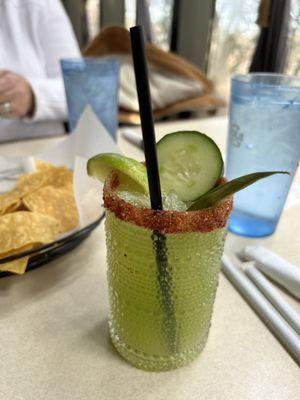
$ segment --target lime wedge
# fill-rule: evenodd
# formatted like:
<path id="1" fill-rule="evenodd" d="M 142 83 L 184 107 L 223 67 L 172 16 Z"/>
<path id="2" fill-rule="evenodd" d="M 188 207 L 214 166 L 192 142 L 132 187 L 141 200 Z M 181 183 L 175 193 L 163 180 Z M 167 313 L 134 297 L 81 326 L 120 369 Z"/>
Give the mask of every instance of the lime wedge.
<path id="1" fill-rule="evenodd" d="M 146 168 L 144 165 L 134 159 L 117 154 L 111 153 L 101 153 L 89 159 L 87 165 L 87 171 L 88 175 L 104 183 L 105 180 L 112 170 L 116 171 L 118 175 L 121 187 L 124 187 L 132 191 L 140 191 L 148 194 L 148 184 Z"/>

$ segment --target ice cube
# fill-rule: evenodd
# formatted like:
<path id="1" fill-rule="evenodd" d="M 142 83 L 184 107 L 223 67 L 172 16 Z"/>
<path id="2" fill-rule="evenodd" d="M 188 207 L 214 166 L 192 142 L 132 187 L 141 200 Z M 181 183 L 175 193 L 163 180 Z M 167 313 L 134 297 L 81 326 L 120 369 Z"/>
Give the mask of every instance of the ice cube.
<path id="1" fill-rule="evenodd" d="M 123 189 L 119 189 L 117 192 L 118 196 L 124 200 L 125 201 L 137 207 L 141 207 L 150 208 L 150 200 L 149 196 L 140 192 L 134 191 L 130 191 Z"/>
<path id="2" fill-rule="evenodd" d="M 163 207 L 165 210 L 180 211 L 185 211 L 187 210 L 187 206 L 178 196 L 175 192 L 171 192 L 168 194 L 163 194 Z"/>
<path id="3" fill-rule="evenodd" d="M 117 192 L 118 196 L 125 201 L 138 207 L 142 207 L 149 208 L 151 207 L 150 203 L 150 199 L 149 195 L 144 194 L 140 192 L 134 191 L 130 191 L 124 188 L 120 188 Z M 163 205 L 163 210 L 180 211 L 187 211 L 187 205 L 181 200 L 179 198 L 174 192 L 170 192 L 172 193 L 162 195 Z"/>

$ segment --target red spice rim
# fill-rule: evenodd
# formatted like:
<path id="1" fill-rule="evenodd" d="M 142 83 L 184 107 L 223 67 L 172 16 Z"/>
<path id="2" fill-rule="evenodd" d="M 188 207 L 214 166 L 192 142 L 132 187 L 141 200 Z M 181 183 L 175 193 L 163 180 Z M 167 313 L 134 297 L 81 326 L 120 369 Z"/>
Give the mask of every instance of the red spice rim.
<path id="1" fill-rule="evenodd" d="M 211 207 L 195 211 L 174 211 L 166 210 L 160 211 L 136 206 L 127 202 L 119 197 L 116 192 L 119 182 L 117 173 L 112 172 L 105 183 L 103 193 L 104 205 L 106 209 L 114 213 L 116 217 L 121 220 L 135 224 L 146 228 L 164 233 L 204 232 L 209 232 L 215 229 L 225 227 L 233 206 L 233 196 L 230 196 L 221 203 Z M 221 178 L 219 184 L 226 183 L 226 178 Z"/>

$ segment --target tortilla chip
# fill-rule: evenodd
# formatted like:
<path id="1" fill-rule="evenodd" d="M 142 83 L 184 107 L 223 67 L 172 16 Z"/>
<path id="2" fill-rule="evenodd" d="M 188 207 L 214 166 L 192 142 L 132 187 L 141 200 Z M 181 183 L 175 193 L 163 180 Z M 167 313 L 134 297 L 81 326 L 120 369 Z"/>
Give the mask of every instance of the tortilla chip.
<path id="1" fill-rule="evenodd" d="M 9 213 L 19 210 L 22 206 L 22 201 L 20 200 L 18 200 L 8 208 L 6 209 L 5 213 Z"/>
<path id="2" fill-rule="evenodd" d="M 51 164 L 38 160 L 35 161 L 36 167 L 38 172 L 43 172 L 47 174 L 48 175 L 48 179 L 47 184 L 51 186 L 60 187 L 72 185 L 73 181 L 73 175 L 71 171 L 70 171 L 65 167 L 57 167 Z"/>
<path id="3" fill-rule="evenodd" d="M 7 251 L 0 254 L 0 259 L 2 259 L 8 257 L 12 255 L 18 254 L 28 250 L 30 250 L 34 247 L 40 245 L 37 243 L 33 243 L 20 247 L 20 248 Z"/>
<path id="4" fill-rule="evenodd" d="M 51 186 L 46 186 L 25 197 L 23 200 L 24 205 L 31 211 L 47 215 L 55 219 L 59 222 L 59 232 L 61 233 L 69 231 L 75 228 L 79 222 L 78 214 L 74 196 L 72 191 L 67 188 L 55 188 Z"/>
<path id="5" fill-rule="evenodd" d="M 71 188 L 73 184 L 73 175 L 71 171 L 64 167 L 58 167 L 56 168 L 48 171 L 47 174 L 47 185 L 55 187 L 67 187 Z"/>
<path id="6" fill-rule="evenodd" d="M 51 242 L 55 240 L 59 233 L 59 224 L 56 219 L 52 218 L 49 216 L 35 212 L 23 211 L 19 211 L 7 214 L 0 216 L 0 255 L 11 251 L 15 251 L 28 245 L 37 244 L 43 244 Z"/>
<path id="7" fill-rule="evenodd" d="M 0 195 L 0 215 L 6 213 L 8 209 L 12 208 L 19 202 L 21 198 L 28 194 L 33 192 L 43 186 L 47 183 L 47 175 L 43 173 L 32 173 L 26 174 L 21 176 L 17 181 L 17 185 L 14 189 L 7 193 Z"/>
<path id="8" fill-rule="evenodd" d="M 35 166 L 37 171 L 40 172 L 48 171 L 54 168 L 56 167 L 53 164 L 47 163 L 43 161 L 39 160 L 35 160 Z"/>
<path id="9" fill-rule="evenodd" d="M 9 262 L 8 263 L 0 264 L 0 270 L 14 273 L 19 274 L 24 274 L 24 271 L 25 273 L 29 258 L 28 256 L 20 259 Z"/>
<path id="10" fill-rule="evenodd" d="M 25 272 L 28 262 L 30 256 L 26 256 L 19 259 L 9 262 L 2 264 L 0 264 L 0 270 L 2 271 L 6 271 L 19 274 L 23 274 Z M 1 254 L 1 259 L 29 250 L 30 250 L 36 246 L 38 246 L 38 244 L 29 244 L 31 245 L 26 245 L 16 250 L 9 251 Z"/>
<path id="11" fill-rule="evenodd" d="M 62 187 L 72 191 L 73 179 L 73 174 L 65 167 L 58 167 L 39 161 L 37 164 L 38 171 L 20 176 L 14 189 L 7 193 L 0 195 L 0 216 L 17 208 L 20 200 L 24 197 L 32 193 L 45 186 Z"/>
<path id="12" fill-rule="evenodd" d="M 20 197 L 21 198 L 26 195 L 33 192 L 34 191 L 47 184 L 48 176 L 47 172 L 32 172 L 34 173 L 25 174 L 19 177 L 16 188 L 14 190 L 18 192 Z"/>
<path id="13" fill-rule="evenodd" d="M 0 196 L 0 217 L 3 213 L 4 215 L 10 209 L 12 209 L 19 204 L 19 200 L 20 201 L 18 196 L 10 192 Z"/>
<path id="14" fill-rule="evenodd" d="M 17 188 L 25 195 L 34 191 L 38 189 L 43 186 L 49 185 L 51 186 L 60 187 L 72 185 L 73 181 L 73 176 L 72 172 L 65 167 L 58 167 L 48 164 L 44 163 L 40 165 L 38 171 L 20 176 L 17 183 Z"/>

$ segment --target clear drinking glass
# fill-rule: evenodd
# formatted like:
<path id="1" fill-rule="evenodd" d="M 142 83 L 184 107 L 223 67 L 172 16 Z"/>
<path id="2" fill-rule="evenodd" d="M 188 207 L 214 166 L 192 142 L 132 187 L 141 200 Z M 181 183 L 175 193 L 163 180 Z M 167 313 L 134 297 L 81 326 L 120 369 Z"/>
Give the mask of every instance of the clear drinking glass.
<path id="1" fill-rule="evenodd" d="M 300 156 L 300 78 L 275 74 L 250 74 L 246 75 L 238 75 L 232 78 L 231 89 L 230 116 L 227 155 L 227 178 L 232 179 L 251 172 L 276 170 L 289 171 L 291 175 L 275 175 L 258 182 L 242 191 L 235 194 L 234 209 L 230 217 L 228 225 L 230 231 L 246 236 L 257 237 L 269 235 L 274 232 L 283 208 Z"/>
<path id="2" fill-rule="evenodd" d="M 69 116 L 69 126 L 71 131 L 73 131 L 81 114 L 88 103 L 102 123 L 111 135 L 115 138 L 118 120 L 117 118 L 118 104 L 118 84 L 119 64 L 117 60 L 113 59 L 81 58 L 76 59 L 65 59 L 61 60 L 61 66 L 64 80 Z"/>
<path id="3" fill-rule="evenodd" d="M 232 207 L 232 199 L 227 200 L 217 206 L 202 210 L 189 212 L 171 211 L 162 211 L 158 212 L 127 203 L 116 194 L 117 183 L 111 178 L 106 184 L 104 190 L 104 203 L 106 210 L 106 232 L 110 312 L 109 317 L 110 334 L 112 342 L 117 351 L 131 364 L 142 369 L 156 371 L 168 370 L 183 366 L 197 357 L 205 345 L 208 335 L 220 268 L 220 263 L 226 232 L 226 222 Z"/>

